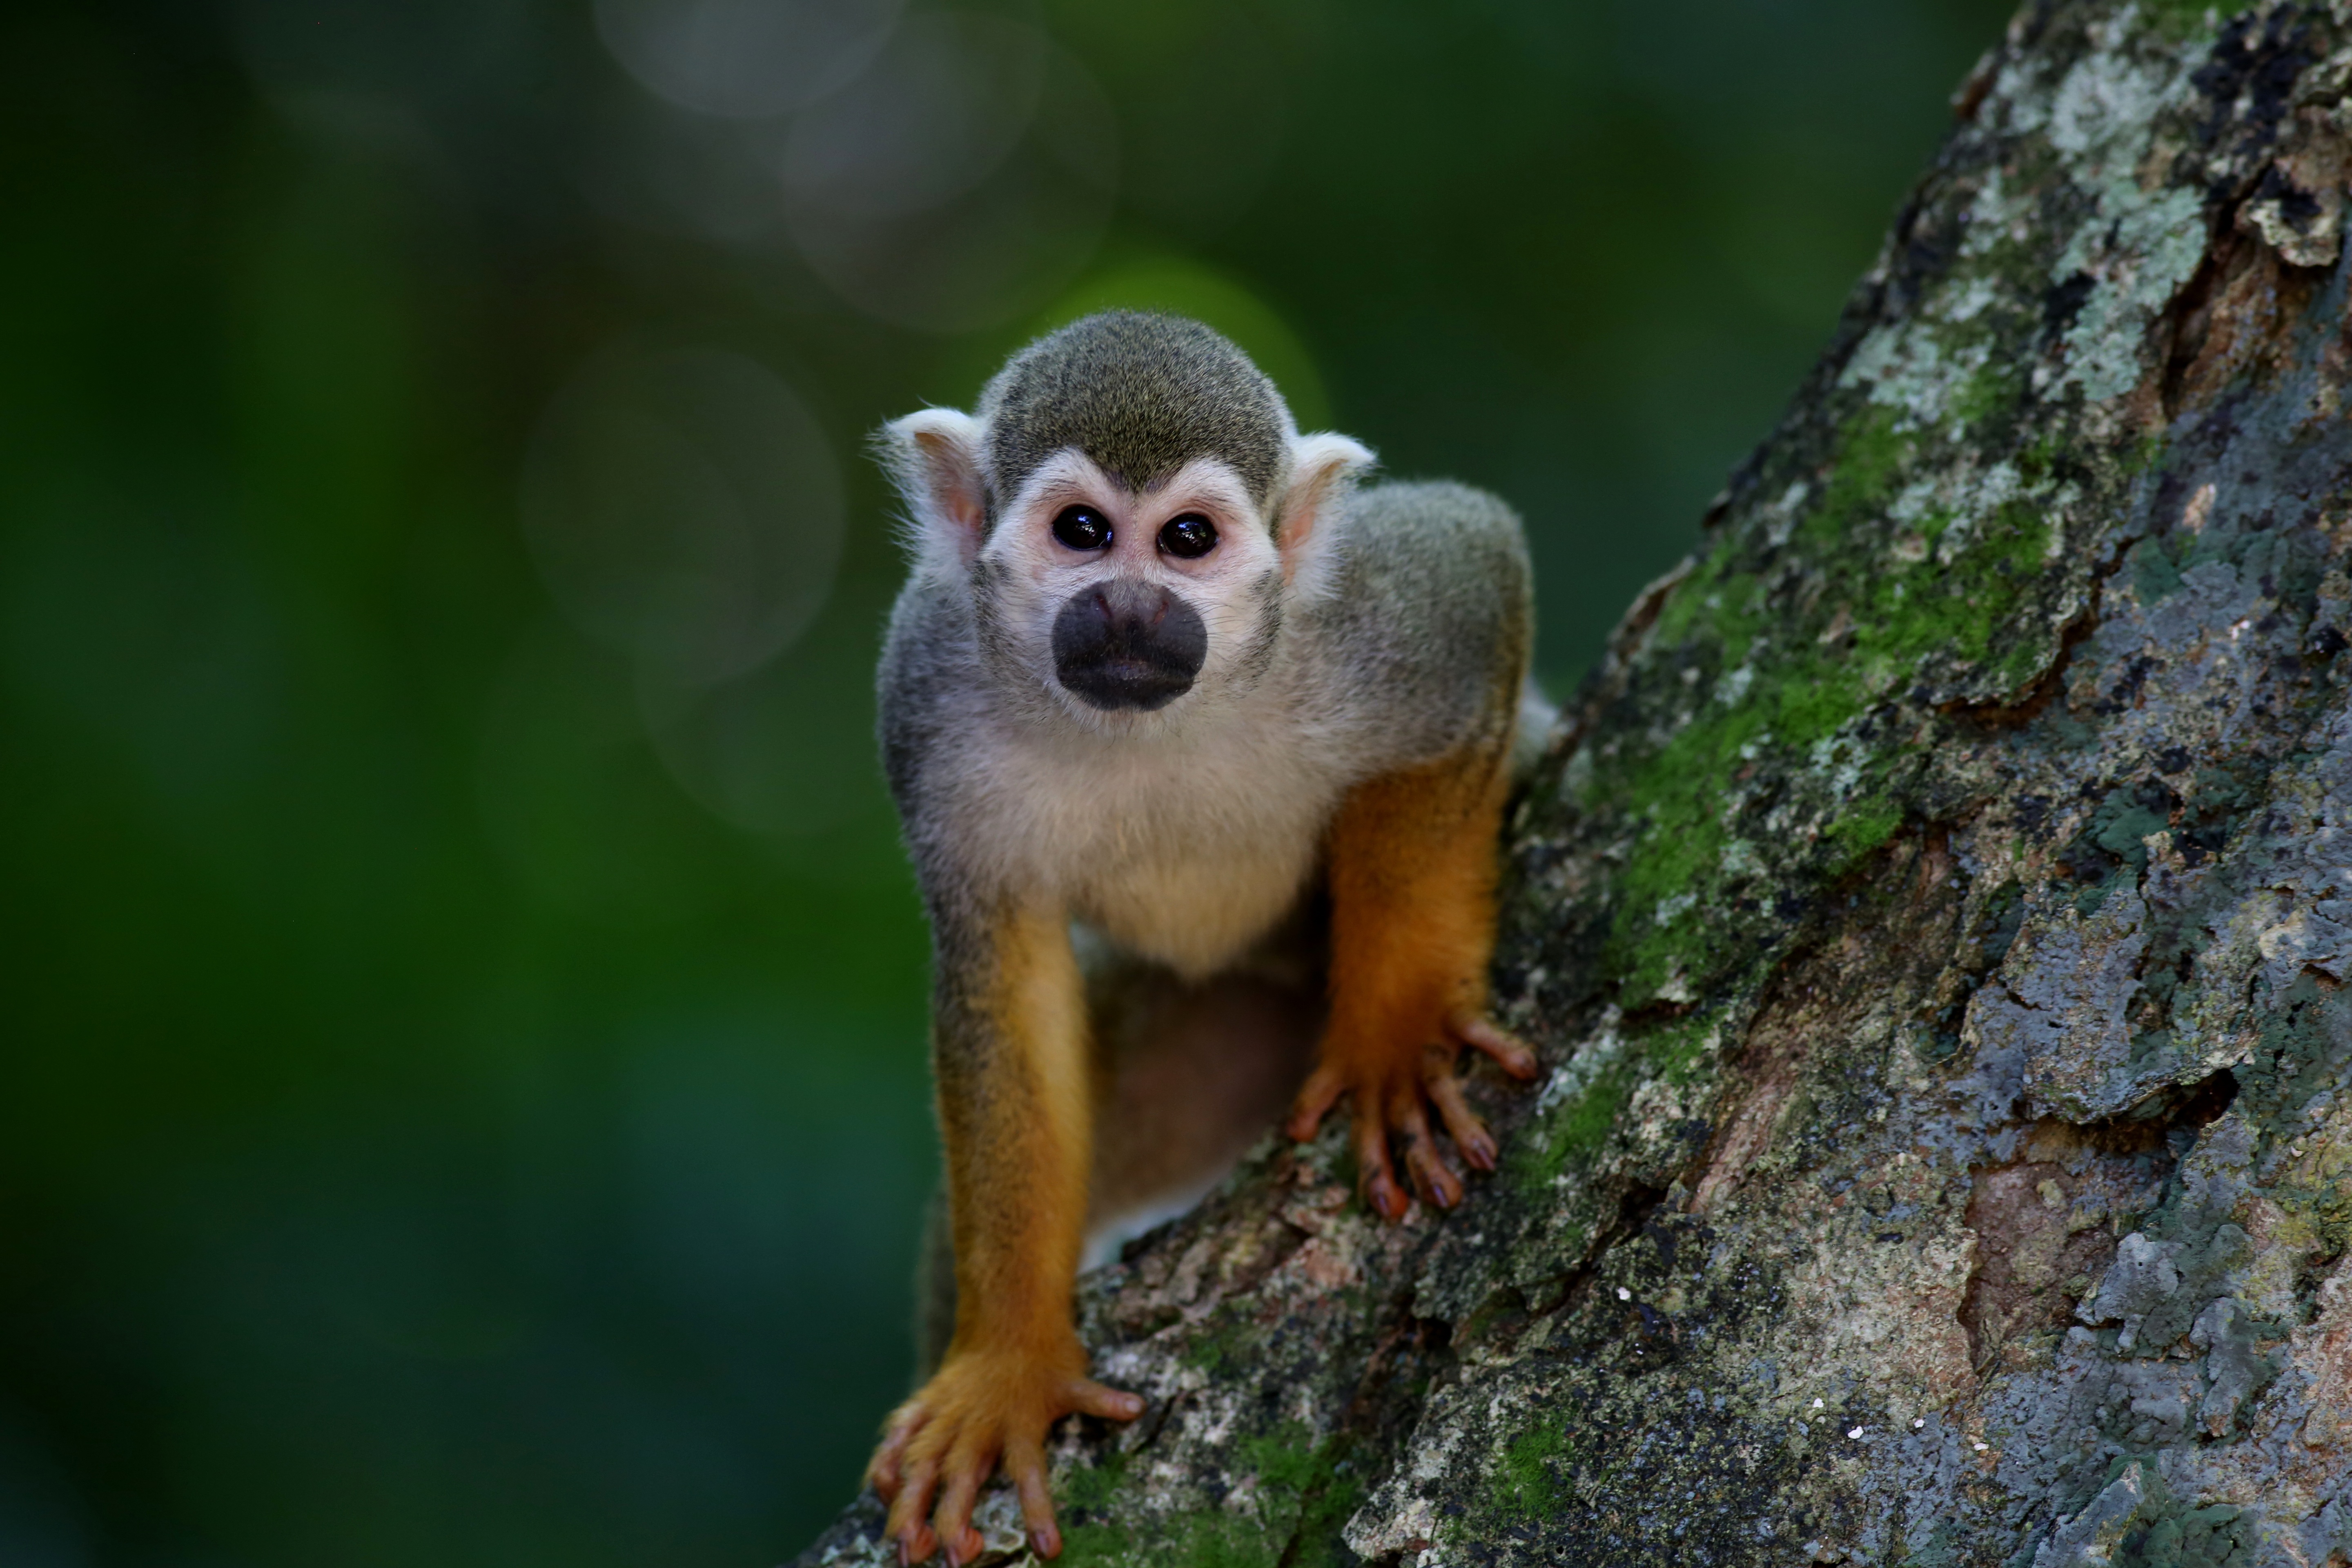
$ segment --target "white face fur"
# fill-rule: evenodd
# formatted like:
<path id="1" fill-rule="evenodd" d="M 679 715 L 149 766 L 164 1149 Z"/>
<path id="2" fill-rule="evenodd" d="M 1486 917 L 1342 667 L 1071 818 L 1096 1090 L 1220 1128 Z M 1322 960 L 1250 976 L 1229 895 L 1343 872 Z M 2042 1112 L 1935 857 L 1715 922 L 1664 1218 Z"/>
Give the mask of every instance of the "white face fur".
<path id="1" fill-rule="evenodd" d="M 1223 459 L 1202 456 L 1139 494 L 1071 447 L 1038 464 L 1006 503 L 994 529 L 984 531 L 977 458 L 982 430 L 969 416 L 950 410 L 925 410 L 890 426 L 902 450 L 901 480 L 915 509 L 919 569 L 950 572 L 971 577 L 983 650 L 1001 692 L 1039 719 L 1052 711 L 1098 735 L 1189 731 L 1247 696 L 1265 671 L 1284 600 L 1314 592 L 1336 527 L 1328 527 L 1349 479 L 1372 460 L 1363 447 L 1340 435 L 1292 436 L 1290 472 L 1276 492 L 1275 516 L 1263 514 L 1237 473 Z M 1081 601 L 1157 605 L 1175 623 L 1195 616 L 1206 638 L 1190 685 L 1155 707 L 1091 700 L 1066 682 L 1069 612 Z"/>
<path id="2" fill-rule="evenodd" d="M 1106 474 L 1083 454 L 1066 448 L 1034 470 L 978 553 L 978 565 L 991 586 L 990 616 L 1005 633 L 1003 652 L 1020 662 L 1022 673 L 1053 693 L 1070 717 L 1093 729 L 1116 733 L 1164 723 L 1254 686 L 1279 616 L 1283 556 L 1240 477 L 1222 458 L 1198 458 L 1166 480 L 1137 494 Z M 1161 709 L 1101 708 L 1084 700 L 1058 678 L 1055 651 L 1056 621 L 1074 598 L 1123 583 L 1163 591 L 1200 617 L 1207 636 L 1202 661 L 1191 688 Z"/>

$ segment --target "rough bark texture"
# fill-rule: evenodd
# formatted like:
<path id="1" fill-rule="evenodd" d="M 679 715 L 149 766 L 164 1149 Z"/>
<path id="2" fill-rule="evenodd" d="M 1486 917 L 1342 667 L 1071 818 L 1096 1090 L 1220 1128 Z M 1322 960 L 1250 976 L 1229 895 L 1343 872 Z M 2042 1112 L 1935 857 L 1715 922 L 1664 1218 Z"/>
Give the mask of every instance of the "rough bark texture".
<path id="1" fill-rule="evenodd" d="M 1539 1089 L 1481 1089 L 1507 1144 L 1507 1168 L 1454 1215 L 1383 1226 L 1354 1201 L 1338 1132 L 1302 1151 L 1269 1143 L 1212 1201 L 1082 1282 L 1081 1310 L 1098 1374 L 1154 1402 L 1131 1429 L 1069 1426 L 1056 1463 L 1072 1563 L 1490 1563 L 2344 1564 L 2352 1552 L 2352 352 L 2341 223 L 2352 150 L 2352 6 L 2277 6 L 2237 16 L 2095 2 L 2032 5 L 1959 93 L 1957 126 L 1790 415 L 1729 486 L 1694 558 L 1635 605 L 1514 822 L 1498 997 L 1547 1058 Z M 801 1562 L 881 1563 L 870 1498 Z M 1009 1497 L 983 1513 L 1008 1562 L 1021 1553 Z"/>

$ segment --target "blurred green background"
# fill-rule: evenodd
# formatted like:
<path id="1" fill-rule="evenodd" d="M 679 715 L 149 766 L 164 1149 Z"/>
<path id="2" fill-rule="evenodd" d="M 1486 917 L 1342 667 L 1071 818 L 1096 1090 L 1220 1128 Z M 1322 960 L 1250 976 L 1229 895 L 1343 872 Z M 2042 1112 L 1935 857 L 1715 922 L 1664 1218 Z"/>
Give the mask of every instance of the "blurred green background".
<path id="1" fill-rule="evenodd" d="M 899 564 L 865 434 L 924 401 L 966 404 L 997 358 L 1037 329 L 1099 303 L 1163 304 L 1205 315 L 1262 356 L 1302 414 L 1365 438 L 1398 474 L 1460 476 L 1514 500 L 1535 536 L 1549 679 L 1572 682 L 1632 591 L 1685 548 L 1707 496 L 1776 415 L 1946 121 L 1945 96 L 2003 20 L 1991 0 L 1392 0 L 951 7 L 920 0 L 18 1 L 0 29 L 0 1564 L 770 1565 L 847 1499 L 877 1420 L 904 1388 L 911 1240 L 933 1167 L 922 1050 L 925 936 L 872 758 L 869 673 Z"/>

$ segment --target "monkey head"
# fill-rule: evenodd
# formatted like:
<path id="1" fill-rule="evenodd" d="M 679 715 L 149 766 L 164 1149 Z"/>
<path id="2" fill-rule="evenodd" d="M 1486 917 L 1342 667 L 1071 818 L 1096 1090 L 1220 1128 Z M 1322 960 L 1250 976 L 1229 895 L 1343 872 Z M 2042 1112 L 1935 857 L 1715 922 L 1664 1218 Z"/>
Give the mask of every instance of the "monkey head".
<path id="1" fill-rule="evenodd" d="M 1285 604 L 1319 587 L 1346 486 L 1373 459 L 1361 445 L 1336 434 L 1300 435 L 1274 384 L 1234 345 L 1202 324 L 1172 316 L 1107 311 L 1062 328 L 1017 353 L 984 390 L 976 414 L 929 408 L 886 426 L 879 443 L 910 510 L 917 571 L 967 586 L 979 648 L 992 679 L 1017 697 L 1047 702 L 1092 729 L 1115 731 L 1148 715 L 1177 716 L 1254 688 L 1277 658 Z"/>

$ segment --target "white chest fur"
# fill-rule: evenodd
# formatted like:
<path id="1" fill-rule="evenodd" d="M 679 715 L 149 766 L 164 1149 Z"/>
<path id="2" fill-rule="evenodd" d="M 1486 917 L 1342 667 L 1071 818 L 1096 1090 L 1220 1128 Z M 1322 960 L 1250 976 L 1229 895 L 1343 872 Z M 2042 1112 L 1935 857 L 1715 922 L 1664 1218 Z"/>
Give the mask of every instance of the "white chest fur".
<path id="1" fill-rule="evenodd" d="M 1175 732 L 1141 736 L 1029 733 L 1003 748 L 981 805 L 1009 857 L 999 872 L 1049 897 L 1123 946 L 1196 979 L 1230 964 L 1294 909 L 1318 865 L 1323 836 L 1348 782 L 1346 763 L 1305 729 L 1268 713 L 1255 722 L 1219 724 L 1204 734 Z"/>

